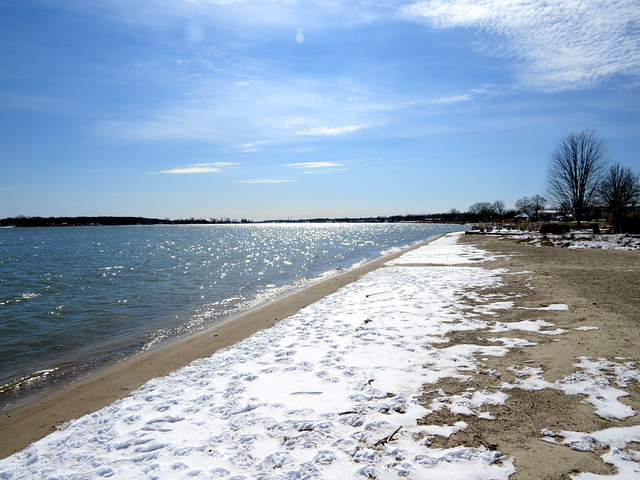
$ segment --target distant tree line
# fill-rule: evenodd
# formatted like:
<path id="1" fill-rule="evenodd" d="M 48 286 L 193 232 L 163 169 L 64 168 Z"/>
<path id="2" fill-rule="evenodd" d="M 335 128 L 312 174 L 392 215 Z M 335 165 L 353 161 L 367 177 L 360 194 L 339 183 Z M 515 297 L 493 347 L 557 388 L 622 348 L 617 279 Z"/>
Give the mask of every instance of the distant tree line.
<path id="1" fill-rule="evenodd" d="M 233 220 L 229 218 L 212 219 L 197 219 L 193 218 L 172 220 L 141 217 L 100 216 L 60 217 L 19 216 L 0 219 L 0 226 L 5 227 L 51 227 L 74 226 L 106 226 L 155 225 L 196 224 L 227 224 L 250 223 L 252 221 L 245 219 L 239 220 Z"/>
<path id="2" fill-rule="evenodd" d="M 557 217 L 575 219 L 578 230 L 586 218 L 594 215 L 599 219 L 601 212 L 607 213 L 609 222 L 616 232 L 640 232 L 640 176 L 629 168 L 609 161 L 605 141 L 594 131 L 587 130 L 577 133 L 572 133 L 561 139 L 552 154 L 547 173 L 547 192 L 551 201 L 539 194 L 529 197 L 524 197 L 516 201 L 514 210 L 506 210 L 503 202 L 499 200 L 494 202 L 479 202 L 471 205 L 465 214 L 453 209 L 448 216 L 469 222 L 494 222 L 524 214 L 537 220 L 541 219 L 542 214 L 550 203 Z"/>
<path id="3" fill-rule="evenodd" d="M 547 190 L 559 210 L 573 214 L 579 230 L 584 217 L 595 207 L 601 207 L 608 211 L 610 222 L 617 232 L 634 227 L 628 224 L 628 216 L 637 209 L 640 199 L 640 177 L 630 169 L 619 164 L 611 162 L 608 156 L 606 142 L 594 131 L 586 130 L 578 133 L 571 133 L 562 138 L 553 152 L 547 173 Z"/>
<path id="4" fill-rule="evenodd" d="M 141 217 L 122 217 L 112 216 L 90 217 L 86 216 L 80 217 L 35 217 L 19 216 L 0 219 L 0 227 L 56 227 L 79 226 L 115 226 L 146 225 L 229 224 L 269 223 L 388 223 L 411 222 L 448 223 L 450 222 L 463 223 L 470 219 L 463 214 L 409 214 L 401 215 L 351 218 L 353 217 L 302 219 L 272 220 L 256 222 L 246 219 L 237 220 L 226 217 L 206 219 L 198 219 L 194 218 L 173 220 Z"/>
<path id="5" fill-rule="evenodd" d="M 447 222 L 444 218 L 443 214 L 408 214 L 404 215 L 383 216 L 371 217 L 338 217 L 332 218 L 326 217 L 307 219 L 289 219 L 267 220 L 260 223 L 389 223 L 412 222 L 430 222 L 434 223 L 441 222 Z"/>

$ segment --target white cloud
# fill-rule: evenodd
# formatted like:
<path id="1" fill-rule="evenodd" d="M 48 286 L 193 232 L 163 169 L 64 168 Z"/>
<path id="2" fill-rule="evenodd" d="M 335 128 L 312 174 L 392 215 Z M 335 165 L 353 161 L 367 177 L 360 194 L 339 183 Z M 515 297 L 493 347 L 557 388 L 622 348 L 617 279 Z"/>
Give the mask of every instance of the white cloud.
<path id="1" fill-rule="evenodd" d="M 257 122 L 258 125 L 265 125 L 282 129 L 288 129 L 297 128 L 315 123 L 315 121 L 309 118 L 301 116 L 295 115 L 288 115 L 284 116 L 280 116 L 262 119 Z"/>
<path id="2" fill-rule="evenodd" d="M 291 180 L 268 179 L 254 179 L 250 180 L 246 180 L 238 182 L 238 183 L 247 184 L 264 184 L 285 183 L 291 183 L 295 181 Z"/>
<path id="3" fill-rule="evenodd" d="M 314 127 L 309 129 L 295 132 L 299 135 L 310 136 L 335 136 L 356 131 L 370 126 L 365 124 L 363 125 L 348 125 L 340 127 Z"/>
<path id="4" fill-rule="evenodd" d="M 215 162 L 211 163 L 207 163 L 191 164 L 184 167 L 179 167 L 167 170 L 160 171 L 159 174 L 186 174 L 209 173 L 216 173 L 221 171 L 223 167 L 238 165 L 237 163 L 227 162 Z"/>
<path id="5" fill-rule="evenodd" d="M 247 143 L 237 146 L 238 151 L 244 153 L 252 153 L 259 152 L 262 150 L 262 146 L 268 144 L 268 142 L 266 141 L 259 141 L 255 142 Z"/>
<path id="6" fill-rule="evenodd" d="M 284 116 L 272 117 L 263 119 L 258 122 L 258 125 L 274 127 L 281 130 L 290 131 L 296 135 L 301 136 L 336 136 L 352 132 L 371 126 L 367 124 L 351 125 L 346 125 L 334 127 L 322 125 L 323 122 L 317 119 L 298 115 L 286 115 Z M 315 101 L 311 95 L 306 95 L 305 101 L 300 103 L 305 104 L 307 108 L 312 109 L 318 113 L 319 117 L 338 115 L 344 109 L 336 99 L 330 101 L 326 99 L 322 102 Z M 317 104 L 323 103 L 322 107 Z"/>
<path id="7" fill-rule="evenodd" d="M 487 33 L 483 47 L 487 52 L 510 58 L 515 58 L 525 61 L 520 77 L 521 84 L 545 91 L 556 91 L 589 88 L 614 75 L 640 77 L 640 31 L 635 27 L 640 21 L 640 9 L 636 0 L 593 0 L 585 3 L 574 0 L 549 0 L 545 2 L 514 0 L 427 0 L 412 4 L 402 11 L 407 18 L 426 20 L 437 28 L 473 28 Z"/>
<path id="8" fill-rule="evenodd" d="M 295 168 L 305 170 L 300 173 L 307 175 L 321 173 L 334 173 L 339 171 L 343 171 L 347 170 L 342 163 L 328 162 L 301 162 L 297 163 L 285 164 L 282 166 Z"/>
<path id="9" fill-rule="evenodd" d="M 452 104 L 472 100 L 472 94 L 468 93 L 467 94 L 463 94 L 452 96 L 447 97 L 443 97 L 431 100 L 427 103 L 434 104 Z"/>
<path id="10" fill-rule="evenodd" d="M 343 165 L 338 163 L 328 162 L 302 162 L 300 163 L 285 164 L 284 166 L 290 167 L 303 168 L 312 169 L 323 168 L 342 167 Z"/>
<path id="11" fill-rule="evenodd" d="M 301 93 L 297 90 L 291 90 L 289 97 L 281 95 L 277 87 L 270 93 L 268 88 L 257 88 L 249 94 L 240 97 L 232 96 L 219 100 L 216 108 L 206 105 L 196 108 L 174 108 L 170 107 L 154 112 L 145 112 L 146 118 L 128 120 L 104 122 L 94 127 L 94 131 L 99 134 L 139 141 L 152 141 L 172 139 L 195 140 L 217 143 L 236 141 L 240 144 L 239 150 L 247 152 L 256 152 L 265 142 L 241 143 L 249 138 L 270 136 L 270 143 L 276 143 L 292 136 L 335 136 L 350 133 L 370 126 L 366 124 L 347 125 L 332 127 L 324 123 L 342 123 L 340 119 L 348 114 L 343 105 L 339 105 L 335 102 L 328 105 L 321 105 L 300 101 Z M 302 108 L 311 111 L 316 118 L 298 115 L 262 115 L 288 109 L 292 110 Z"/>
<path id="12" fill-rule="evenodd" d="M 228 125 L 234 125 L 235 118 L 219 118 L 222 114 L 217 114 L 208 108 L 197 109 L 193 108 L 175 108 L 170 107 L 154 112 L 145 112 L 145 117 L 140 118 L 105 122 L 99 124 L 93 129 L 99 134 L 138 141 L 153 141 L 171 139 L 182 139 L 210 141 L 224 136 L 225 132 L 222 127 L 224 122 Z"/>

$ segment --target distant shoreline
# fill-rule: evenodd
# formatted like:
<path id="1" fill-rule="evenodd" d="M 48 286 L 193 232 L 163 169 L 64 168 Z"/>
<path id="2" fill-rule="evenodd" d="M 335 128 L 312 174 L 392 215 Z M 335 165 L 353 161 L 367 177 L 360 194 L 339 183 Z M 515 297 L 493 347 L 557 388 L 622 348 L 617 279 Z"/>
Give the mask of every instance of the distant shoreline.
<path id="1" fill-rule="evenodd" d="M 445 219 L 440 213 L 435 215 L 402 215 L 382 217 L 332 218 L 298 219 L 254 221 L 246 219 L 239 220 L 230 218 L 210 219 L 163 219 L 143 217 L 119 216 L 88 216 L 66 217 L 42 217 L 38 216 L 30 217 L 25 216 L 9 217 L 0 219 L 0 228 L 59 227 L 90 226 L 132 226 L 139 225 L 143 226 L 162 225 L 231 225 L 277 223 L 393 223 L 412 222 L 454 224 L 467 223 L 463 221 Z"/>

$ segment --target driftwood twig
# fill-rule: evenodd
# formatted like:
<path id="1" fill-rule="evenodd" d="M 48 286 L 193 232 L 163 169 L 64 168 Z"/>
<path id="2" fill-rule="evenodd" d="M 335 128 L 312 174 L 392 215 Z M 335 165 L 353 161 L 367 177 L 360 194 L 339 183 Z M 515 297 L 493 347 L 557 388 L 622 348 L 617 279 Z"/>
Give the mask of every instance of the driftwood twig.
<path id="1" fill-rule="evenodd" d="M 401 430 L 402 426 L 400 426 L 391 434 L 390 435 L 379 440 L 374 444 L 374 448 L 379 446 L 388 443 L 392 441 L 394 436 Z"/>
<path id="2" fill-rule="evenodd" d="M 391 293 L 388 291 L 384 291 L 382 292 L 378 292 L 365 295 L 366 298 L 369 298 L 371 296 L 383 294 L 387 293 Z"/>

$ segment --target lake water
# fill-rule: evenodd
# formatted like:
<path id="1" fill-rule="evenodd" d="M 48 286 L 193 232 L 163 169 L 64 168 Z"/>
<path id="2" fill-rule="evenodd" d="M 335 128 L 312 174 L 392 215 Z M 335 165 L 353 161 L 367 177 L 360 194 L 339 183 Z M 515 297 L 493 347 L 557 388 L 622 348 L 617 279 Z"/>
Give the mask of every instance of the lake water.
<path id="1" fill-rule="evenodd" d="M 463 226 L 432 224 L 346 224 L 185 225 L 11 229 L 0 229 L 0 409 L 5 409 L 32 394 L 40 392 L 99 367 L 176 337 L 188 334 L 297 289 L 442 233 L 463 230 Z"/>

